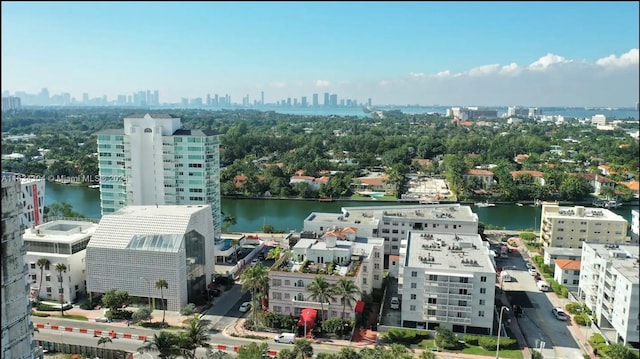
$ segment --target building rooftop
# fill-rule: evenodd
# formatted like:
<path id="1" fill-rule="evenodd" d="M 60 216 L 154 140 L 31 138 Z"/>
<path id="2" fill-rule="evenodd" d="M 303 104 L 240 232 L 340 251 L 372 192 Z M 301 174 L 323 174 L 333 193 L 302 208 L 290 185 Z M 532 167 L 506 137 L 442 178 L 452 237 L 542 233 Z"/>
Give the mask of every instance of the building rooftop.
<path id="1" fill-rule="evenodd" d="M 305 220 L 305 222 L 318 222 L 334 224 L 340 227 L 351 226 L 361 224 L 368 224 L 373 226 L 377 226 L 380 220 L 384 218 L 392 219 L 393 217 L 405 219 L 428 220 L 450 220 L 478 222 L 477 214 L 473 213 L 469 206 L 461 206 L 458 204 L 445 204 L 443 205 L 403 205 L 381 206 L 355 207 L 342 207 L 342 214 L 313 212 Z"/>
<path id="2" fill-rule="evenodd" d="M 463 234 L 435 233 L 420 231 L 411 231 L 406 241 L 407 245 L 401 250 L 406 250 L 403 266 L 424 268 L 430 273 L 448 275 L 452 273 L 473 275 L 474 272 L 490 272 L 495 273 L 495 268 L 490 256 L 490 251 L 488 245 L 484 244 L 479 234 Z"/>
<path id="3" fill-rule="evenodd" d="M 562 269 L 571 270 L 580 270 L 581 265 L 581 261 L 577 260 L 561 259 L 556 259 L 555 261 L 555 265 L 560 268 Z"/>
<path id="4" fill-rule="evenodd" d="M 86 238 L 94 234 L 98 226 L 96 223 L 83 221 L 63 220 L 55 220 L 32 228 L 26 229 L 23 235 L 24 240 L 54 243 L 63 243 L 70 244 Z"/>
<path id="5" fill-rule="evenodd" d="M 626 220 L 621 216 L 607 209 L 591 207 L 575 206 L 571 207 L 567 206 L 562 206 L 543 204 L 544 207 L 548 207 L 544 211 L 547 217 L 565 218 L 570 217 L 579 218 L 583 218 L 587 220 L 617 220 L 626 222 Z M 554 206 L 558 206 L 558 211 L 549 210 L 549 206 L 552 210 Z"/>
<path id="6" fill-rule="evenodd" d="M 552 256 L 562 255 L 563 256 L 574 256 L 580 258 L 582 253 L 582 249 L 580 248 L 572 248 L 550 247 L 545 247 L 544 249 L 545 253 L 549 253 Z"/>
<path id="7" fill-rule="evenodd" d="M 166 119 L 181 118 L 179 117 L 171 114 L 163 113 L 136 113 L 125 116 L 123 117 L 125 118 L 132 119 L 139 118 L 143 118 L 148 115 L 152 118 L 157 119 Z"/>
<path id="8" fill-rule="evenodd" d="M 88 246 L 89 247 L 96 247 L 118 249 L 131 249 L 165 251 L 178 251 L 182 237 L 186 232 L 191 220 L 192 215 L 203 210 L 210 211 L 210 205 L 162 205 L 160 206 L 129 206 L 122 208 L 115 213 L 103 216 Z"/>
<path id="9" fill-rule="evenodd" d="M 617 245 L 607 244 L 585 243 L 585 245 L 593 249 L 596 253 L 598 257 L 611 262 L 612 267 L 617 269 L 624 277 L 632 283 L 636 284 L 640 283 L 639 260 L 640 247 L 636 245 Z"/>
<path id="10" fill-rule="evenodd" d="M 182 128 L 177 130 L 173 133 L 173 136 L 194 136 L 203 137 L 215 135 L 214 131 L 196 129 L 190 130 L 192 129 L 186 129 Z"/>

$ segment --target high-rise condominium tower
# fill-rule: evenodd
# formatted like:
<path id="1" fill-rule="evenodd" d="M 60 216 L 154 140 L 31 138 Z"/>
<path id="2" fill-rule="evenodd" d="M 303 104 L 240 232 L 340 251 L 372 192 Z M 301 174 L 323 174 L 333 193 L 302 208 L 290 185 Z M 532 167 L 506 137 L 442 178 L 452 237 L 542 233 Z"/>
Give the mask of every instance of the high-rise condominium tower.
<path id="1" fill-rule="evenodd" d="M 12 177 L 2 177 L 2 258 L 1 262 L 2 282 L 1 288 L 2 310 L 1 324 L 2 340 L 2 358 L 19 359 L 34 358 L 34 344 L 32 340 L 33 326 L 30 318 L 31 308 L 28 296 L 29 287 L 26 281 L 27 269 L 24 259 L 26 248 L 23 244 L 23 228 L 21 224 L 22 208 L 20 181 Z"/>
<path id="2" fill-rule="evenodd" d="M 183 129 L 180 118 L 167 114 L 147 114 L 132 114 L 124 118 L 124 129 L 100 131 L 98 135 L 101 207 L 103 215 L 110 214 L 127 205 L 184 205 L 207 204 L 211 206 L 216 236 L 220 233 L 221 223 L 219 167 L 219 140 L 217 136 L 200 130 Z"/>

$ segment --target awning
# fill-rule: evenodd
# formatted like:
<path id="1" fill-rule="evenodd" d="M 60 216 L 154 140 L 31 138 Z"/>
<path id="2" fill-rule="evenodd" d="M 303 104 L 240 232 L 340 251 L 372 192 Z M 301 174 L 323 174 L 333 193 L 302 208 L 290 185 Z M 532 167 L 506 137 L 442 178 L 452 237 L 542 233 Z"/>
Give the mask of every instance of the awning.
<path id="1" fill-rule="evenodd" d="M 312 309 L 306 308 L 301 311 L 301 313 L 300 318 L 298 322 L 298 326 L 305 326 L 305 322 L 308 328 L 310 328 L 314 325 L 317 315 L 317 309 Z"/>
<path id="2" fill-rule="evenodd" d="M 365 302 L 363 301 L 358 301 L 355 306 L 354 311 L 357 313 L 362 313 L 364 309 L 365 305 Z"/>

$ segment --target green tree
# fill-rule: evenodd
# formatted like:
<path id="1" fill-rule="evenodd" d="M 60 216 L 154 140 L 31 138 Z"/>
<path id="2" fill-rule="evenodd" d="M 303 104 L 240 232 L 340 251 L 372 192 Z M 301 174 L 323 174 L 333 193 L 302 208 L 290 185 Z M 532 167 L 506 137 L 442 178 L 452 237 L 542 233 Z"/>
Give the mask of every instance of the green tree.
<path id="1" fill-rule="evenodd" d="M 150 307 L 146 306 L 145 307 L 141 307 L 132 314 L 132 318 L 136 321 L 142 321 L 147 320 L 151 318 L 152 311 Z"/>
<path id="2" fill-rule="evenodd" d="M 254 322 L 257 322 L 257 308 L 260 303 L 257 293 L 264 293 L 268 292 L 268 281 L 269 281 L 267 268 L 260 264 L 253 266 L 249 266 L 240 274 L 240 281 L 244 290 L 251 290 L 252 311 L 254 315 Z"/>
<path id="3" fill-rule="evenodd" d="M 63 288 L 64 278 L 63 273 L 66 273 L 67 269 L 67 266 L 63 263 L 57 263 L 55 267 L 55 269 L 58 273 L 58 280 L 60 284 L 59 293 L 61 316 L 64 316 L 64 292 Z"/>
<path id="4" fill-rule="evenodd" d="M 627 347 L 623 344 L 619 343 L 613 343 L 608 346 L 607 357 L 611 359 L 633 359 L 638 357 L 634 354 L 632 350 Z"/>
<path id="5" fill-rule="evenodd" d="M 154 334 L 153 338 L 149 341 L 145 342 L 143 346 L 138 349 L 138 351 L 158 351 L 160 359 L 170 359 L 175 357 L 180 354 L 181 350 L 179 346 L 178 347 L 179 340 L 177 336 L 169 332 L 165 331 L 162 331 L 158 334 Z"/>
<path id="6" fill-rule="evenodd" d="M 46 258 L 39 258 L 37 262 L 37 265 L 40 269 L 40 280 L 37 297 L 37 301 L 39 302 L 40 300 L 40 296 L 43 278 L 44 276 L 43 272 L 45 267 L 48 268 L 51 264 L 50 260 Z"/>
<path id="7" fill-rule="evenodd" d="M 236 358 L 230 354 L 227 353 L 219 350 L 214 352 L 212 349 L 208 348 L 206 351 L 206 359 L 231 359 Z"/>
<path id="8" fill-rule="evenodd" d="M 353 281 L 347 278 L 342 278 L 334 285 L 334 294 L 339 297 L 343 306 L 342 314 L 341 318 L 344 320 L 347 305 L 351 308 L 351 303 L 356 300 L 360 292 L 359 288 L 355 285 Z"/>
<path id="9" fill-rule="evenodd" d="M 234 250 L 234 254 L 235 262 L 236 264 L 238 261 L 238 254 L 237 247 L 240 245 L 241 241 L 241 240 L 237 238 L 233 238 L 230 243 Z"/>
<path id="10" fill-rule="evenodd" d="M 97 342 L 98 348 L 101 344 L 103 347 L 103 348 L 107 346 L 105 345 L 108 343 L 112 343 L 112 339 L 110 337 L 106 337 L 102 336 L 98 339 L 98 344 Z"/>
<path id="11" fill-rule="evenodd" d="M 344 323 L 342 319 L 338 318 L 329 318 L 323 322 L 322 325 L 322 330 L 325 332 L 329 333 L 336 334 L 342 331 L 343 329 Z"/>
<path id="12" fill-rule="evenodd" d="M 435 353 L 429 350 L 425 350 L 420 354 L 419 359 L 436 359 L 437 357 Z"/>
<path id="13" fill-rule="evenodd" d="M 614 188 L 607 186 L 605 186 L 601 188 L 599 194 L 600 196 L 605 198 L 606 199 L 610 199 L 614 198 L 616 194 Z"/>
<path id="14" fill-rule="evenodd" d="M 280 247 L 274 247 L 267 252 L 267 254 L 266 258 L 275 260 L 279 259 L 282 253 L 282 248 Z"/>
<path id="15" fill-rule="evenodd" d="M 567 176 L 562 182 L 559 189 L 561 193 L 567 200 L 572 201 L 583 199 L 591 193 L 593 189 L 587 180 L 579 176 Z"/>
<path id="16" fill-rule="evenodd" d="M 333 288 L 329 282 L 327 282 L 323 276 L 316 276 L 311 283 L 308 284 L 306 288 L 310 293 L 310 298 L 320 303 L 321 307 L 321 317 L 324 322 L 324 318 L 325 320 L 324 304 L 334 298 Z"/>
<path id="17" fill-rule="evenodd" d="M 161 297 L 163 313 L 162 323 L 165 324 L 165 320 L 166 306 L 164 300 L 164 294 L 163 290 L 168 288 L 168 282 L 164 279 L 158 279 L 155 284 L 155 288 L 160 290 L 161 292 Z"/>
<path id="18" fill-rule="evenodd" d="M 238 352 L 237 359 L 264 359 L 269 358 L 268 353 L 268 344 L 263 342 L 259 344 L 254 342 L 247 345 L 241 346 Z"/>
<path id="19" fill-rule="evenodd" d="M 227 232 L 228 228 L 229 227 L 234 225 L 237 224 L 237 220 L 235 217 L 231 216 L 225 216 L 223 220 L 222 227 L 222 232 Z"/>
<path id="20" fill-rule="evenodd" d="M 128 304 L 129 300 L 129 296 L 128 292 L 123 290 L 111 289 L 104 293 L 102 297 L 102 301 L 105 306 L 110 309 L 111 312 L 116 312 L 120 311 L 122 307 Z"/>
<path id="21" fill-rule="evenodd" d="M 187 352 L 189 357 L 195 357 L 195 352 L 196 348 L 203 346 L 206 342 L 208 338 L 207 329 L 205 325 L 199 320 L 197 316 L 193 316 L 188 322 L 188 325 L 185 331 L 180 334 L 179 340 L 179 344 L 180 348 Z"/>
<path id="22" fill-rule="evenodd" d="M 294 345 L 293 351 L 296 355 L 296 359 L 309 359 L 313 357 L 313 348 L 309 340 L 303 339 L 297 339 Z"/>

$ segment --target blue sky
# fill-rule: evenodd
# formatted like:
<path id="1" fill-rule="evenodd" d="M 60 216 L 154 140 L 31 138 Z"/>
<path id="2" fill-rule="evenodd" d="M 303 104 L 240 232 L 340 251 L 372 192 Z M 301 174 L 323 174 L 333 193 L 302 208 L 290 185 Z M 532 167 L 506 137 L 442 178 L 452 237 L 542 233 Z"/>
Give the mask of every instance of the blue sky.
<path id="1" fill-rule="evenodd" d="M 253 100 L 264 90 L 266 102 L 326 92 L 337 93 L 340 98 L 373 99 L 373 103 L 476 105 L 501 105 L 634 106 L 638 98 L 638 63 L 639 31 L 638 2 L 443 3 L 431 2 L 318 2 L 314 3 L 268 2 L 90 2 L 85 3 L 45 2 L 2 2 L 2 91 L 38 92 L 46 86 L 52 94 L 66 92 L 77 98 L 87 91 L 91 97 L 106 95 L 110 98 L 144 89 L 159 90 L 163 101 L 178 102 L 181 97 L 205 97 L 207 93 L 229 94 L 235 102 L 248 93 Z"/>

